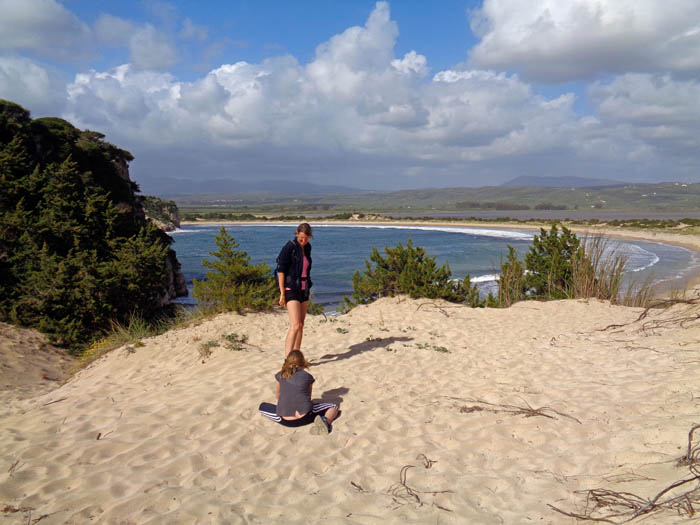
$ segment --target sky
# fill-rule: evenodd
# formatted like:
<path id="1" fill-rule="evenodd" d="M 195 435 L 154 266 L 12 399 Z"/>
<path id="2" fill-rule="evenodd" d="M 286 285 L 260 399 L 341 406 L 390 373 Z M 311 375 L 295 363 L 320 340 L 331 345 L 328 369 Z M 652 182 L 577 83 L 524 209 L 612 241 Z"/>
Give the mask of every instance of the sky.
<path id="1" fill-rule="evenodd" d="M 0 97 L 22 104 L 34 117 L 61 116 L 78 127 L 103 132 L 108 141 L 132 153 L 131 176 L 147 194 L 172 193 L 172 179 L 253 181 L 280 180 L 378 190 L 497 185 L 519 176 L 575 176 L 633 182 L 700 181 L 700 2 L 693 0 L 397 0 L 392 2 L 353 0 L 227 0 L 169 2 L 158 0 L 0 0 Z"/>

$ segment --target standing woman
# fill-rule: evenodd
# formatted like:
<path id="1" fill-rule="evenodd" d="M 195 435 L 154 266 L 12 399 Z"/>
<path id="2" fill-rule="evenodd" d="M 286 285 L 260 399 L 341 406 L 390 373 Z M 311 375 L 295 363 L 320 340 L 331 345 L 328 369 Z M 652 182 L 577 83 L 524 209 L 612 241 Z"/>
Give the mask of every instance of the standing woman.
<path id="1" fill-rule="evenodd" d="M 309 242 L 312 236 L 311 226 L 307 223 L 302 223 L 297 227 L 295 239 L 286 243 L 281 250 L 277 259 L 277 273 L 280 292 L 279 306 L 286 306 L 289 314 L 290 326 L 285 342 L 285 357 L 293 350 L 299 350 L 302 342 L 304 322 L 306 316 L 312 283 L 310 277 L 310 272 L 312 263 L 311 256 L 311 246 Z"/>

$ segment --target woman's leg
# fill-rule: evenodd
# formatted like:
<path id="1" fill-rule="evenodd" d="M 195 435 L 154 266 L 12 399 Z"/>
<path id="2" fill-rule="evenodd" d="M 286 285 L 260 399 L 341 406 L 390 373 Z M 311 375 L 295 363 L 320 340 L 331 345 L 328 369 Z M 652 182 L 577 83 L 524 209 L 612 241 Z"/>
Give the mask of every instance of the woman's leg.
<path id="1" fill-rule="evenodd" d="M 319 415 L 314 420 L 314 426 L 311 430 L 311 433 L 317 435 L 324 435 L 329 434 L 332 430 L 332 422 L 338 417 L 338 406 L 332 403 L 315 403 L 312 407 L 312 413 Z"/>
<path id="2" fill-rule="evenodd" d="M 338 415 L 338 408 L 334 406 L 326 411 L 325 416 L 328 422 L 331 423 L 335 420 Z"/>
<path id="3" fill-rule="evenodd" d="M 326 417 L 327 421 L 330 423 L 337 418 L 338 414 L 338 406 L 333 403 L 328 403 L 323 402 L 319 403 L 314 403 L 312 406 L 312 412 L 315 414 L 320 414 Z"/>
<path id="4" fill-rule="evenodd" d="M 296 334 L 294 342 L 293 349 L 300 350 L 303 336 L 303 330 L 305 319 L 307 312 L 309 302 L 308 300 L 300 303 L 300 315 L 299 317 L 300 321 L 300 325 L 299 329 Z"/>
<path id="5" fill-rule="evenodd" d="M 289 314 L 290 322 L 289 330 L 285 342 L 285 358 L 294 349 L 300 349 L 295 344 L 298 338 L 301 343 L 301 336 L 300 334 L 303 330 L 303 320 L 305 316 L 305 308 L 303 309 L 304 313 L 304 317 L 302 317 L 302 303 L 296 300 L 287 301 L 286 305 Z"/>

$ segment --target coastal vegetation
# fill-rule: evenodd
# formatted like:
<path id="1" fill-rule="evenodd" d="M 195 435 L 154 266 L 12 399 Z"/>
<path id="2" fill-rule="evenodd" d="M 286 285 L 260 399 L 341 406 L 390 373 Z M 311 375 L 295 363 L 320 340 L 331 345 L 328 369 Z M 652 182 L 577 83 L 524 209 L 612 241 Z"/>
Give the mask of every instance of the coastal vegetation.
<path id="1" fill-rule="evenodd" d="M 207 312 L 217 312 L 234 311 L 240 313 L 247 311 L 258 311 L 270 309 L 277 303 L 279 289 L 270 269 L 264 261 L 257 265 L 250 264 L 250 258 L 223 226 L 216 238 L 217 250 L 210 253 L 214 260 L 203 259 L 202 263 L 208 270 L 205 280 L 193 282 L 193 295 L 198 300 L 200 308 Z"/>
<path id="2" fill-rule="evenodd" d="M 367 304 L 381 297 L 391 297 L 402 294 L 415 298 L 440 299 L 473 307 L 507 307 L 522 300 L 549 300 L 579 298 L 595 298 L 642 305 L 649 296 L 649 284 L 630 290 L 621 298 L 622 279 L 626 258 L 616 253 L 604 238 L 597 237 L 580 239 L 564 226 L 552 225 L 550 230 L 541 229 L 521 262 L 512 246 L 508 246 L 508 254 L 501 264 L 497 294 L 481 297 L 476 285 L 471 284 L 469 274 L 462 280 L 454 279 L 448 265 L 437 267 L 434 257 L 429 257 L 423 247 L 414 247 L 410 238 L 405 248 L 400 242 L 396 247 L 385 247 L 385 257 L 374 247 L 363 273 L 357 270 L 353 276 L 353 297 L 345 297 L 341 309 L 345 312 L 360 304 Z"/>
<path id="3" fill-rule="evenodd" d="M 581 298 L 595 298 L 619 302 L 632 302 L 649 294 L 649 284 L 644 285 L 634 291 L 631 287 L 625 297 L 621 297 L 622 285 L 622 277 L 627 258 L 615 252 L 615 247 L 610 245 L 607 239 L 600 237 L 586 237 L 582 240 L 564 226 L 560 229 L 554 224 L 550 230 L 540 229 L 540 234 L 534 236 L 532 245 L 522 261 L 518 259 L 513 248 L 508 245 L 509 253 L 502 263 L 498 284 L 498 305 L 506 307 L 520 300 L 533 299 L 543 300 Z"/>
<path id="4" fill-rule="evenodd" d="M 172 231 L 180 227 L 180 217 L 178 208 L 175 202 L 171 200 L 165 200 L 152 196 L 140 196 L 139 199 L 147 218 L 154 221 L 158 227 L 166 231 Z"/>
<path id="5" fill-rule="evenodd" d="M 409 237 L 405 247 L 400 243 L 395 247 L 385 247 L 386 256 L 382 256 L 375 246 L 369 260 L 365 261 L 366 269 L 362 272 L 356 270 L 352 278 L 353 290 L 352 298 L 345 297 L 342 308 L 346 311 L 360 304 L 367 304 L 381 297 L 391 297 L 402 294 L 415 298 L 443 299 L 450 302 L 483 307 L 476 285 L 471 285 L 469 274 L 463 280 L 453 279 L 449 265 L 437 266 L 435 258 L 427 255 L 424 248 L 414 245 Z"/>
<path id="6" fill-rule="evenodd" d="M 116 324 L 127 325 L 135 317 L 151 324 L 171 313 L 170 298 L 187 293 L 175 254 L 170 248 L 171 238 L 145 218 L 137 185 L 129 179 L 128 164 L 133 158 L 130 153 L 104 141 L 101 133 L 78 129 L 65 120 L 54 118 L 31 119 L 29 111 L 9 101 L 0 100 L 0 320 L 35 328 L 48 334 L 50 341 L 76 352 Z"/>

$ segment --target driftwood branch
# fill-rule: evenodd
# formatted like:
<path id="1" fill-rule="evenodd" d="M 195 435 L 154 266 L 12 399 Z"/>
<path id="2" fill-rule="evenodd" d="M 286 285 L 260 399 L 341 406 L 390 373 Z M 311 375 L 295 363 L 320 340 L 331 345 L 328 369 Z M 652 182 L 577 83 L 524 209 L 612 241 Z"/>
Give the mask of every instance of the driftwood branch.
<path id="1" fill-rule="evenodd" d="M 434 495 L 439 494 L 453 493 L 453 490 L 431 491 L 422 491 L 410 486 L 407 481 L 407 476 L 409 469 L 416 467 L 410 464 L 402 466 L 399 476 L 399 482 L 392 485 L 388 491 L 394 501 L 399 504 L 415 503 L 422 507 L 424 503 L 420 496 L 422 494 Z M 424 468 L 429 469 L 437 462 L 428 458 L 423 454 L 419 454 L 416 459 L 422 460 Z M 452 513 L 452 510 L 442 506 L 438 505 L 433 502 L 432 504 L 438 508 Z"/>
<path id="2" fill-rule="evenodd" d="M 689 433 L 687 454 L 679 460 L 678 465 L 688 465 L 692 476 L 675 482 L 665 487 L 652 498 L 648 499 L 626 492 L 618 492 L 605 489 L 595 489 L 584 491 L 586 495 L 586 504 L 582 513 L 569 512 L 548 504 L 550 508 L 561 514 L 581 520 L 610 523 L 617 525 L 628 523 L 642 516 L 666 510 L 671 510 L 682 516 L 694 517 L 700 508 L 700 473 L 699 464 L 700 446 L 693 447 L 693 433 L 700 425 L 695 425 Z M 691 488 L 673 496 L 668 496 L 671 491 L 693 482 L 696 484 Z"/>
<path id="3" fill-rule="evenodd" d="M 561 412 L 546 406 L 538 408 L 533 408 L 525 401 L 525 407 L 507 404 L 496 404 L 477 399 L 468 401 L 480 404 L 478 405 L 463 406 L 459 409 L 460 413 L 470 413 L 480 411 L 485 411 L 493 413 L 504 413 L 515 416 L 522 415 L 527 418 L 539 416 L 554 419 L 558 419 L 547 412 L 576 421 L 577 423 L 582 424 L 580 420 L 570 415 Z M 485 407 L 479 405 L 487 405 Z"/>
<path id="4" fill-rule="evenodd" d="M 625 324 L 611 324 L 598 331 L 607 331 L 613 329 L 622 328 L 630 324 L 638 323 L 647 319 L 648 315 L 651 310 L 664 310 L 679 304 L 691 307 L 684 312 L 675 315 L 667 319 L 648 320 L 641 325 L 641 332 L 677 325 L 684 329 L 690 323 L 700 320 L 700 310 L 695 311 L 691 311 L 693 306 L 700 306 L 700 297 L 696 297 L 691 299 L 677 298 L 667 299 L 655 302 L 650 305 L 643 310 L 635 321 Z"/>
<path id="5" fill-rule="evenodd" d="M 426 305 L 430 305 L 435 307 L 438 311 L 447 317 L 450 317 L 443 307 L 440 306 L 435 303 L 429 302 L 425 303 L 421 303 L 416 309 L 416 311 L 420 310 L 421 307 Z"/>

